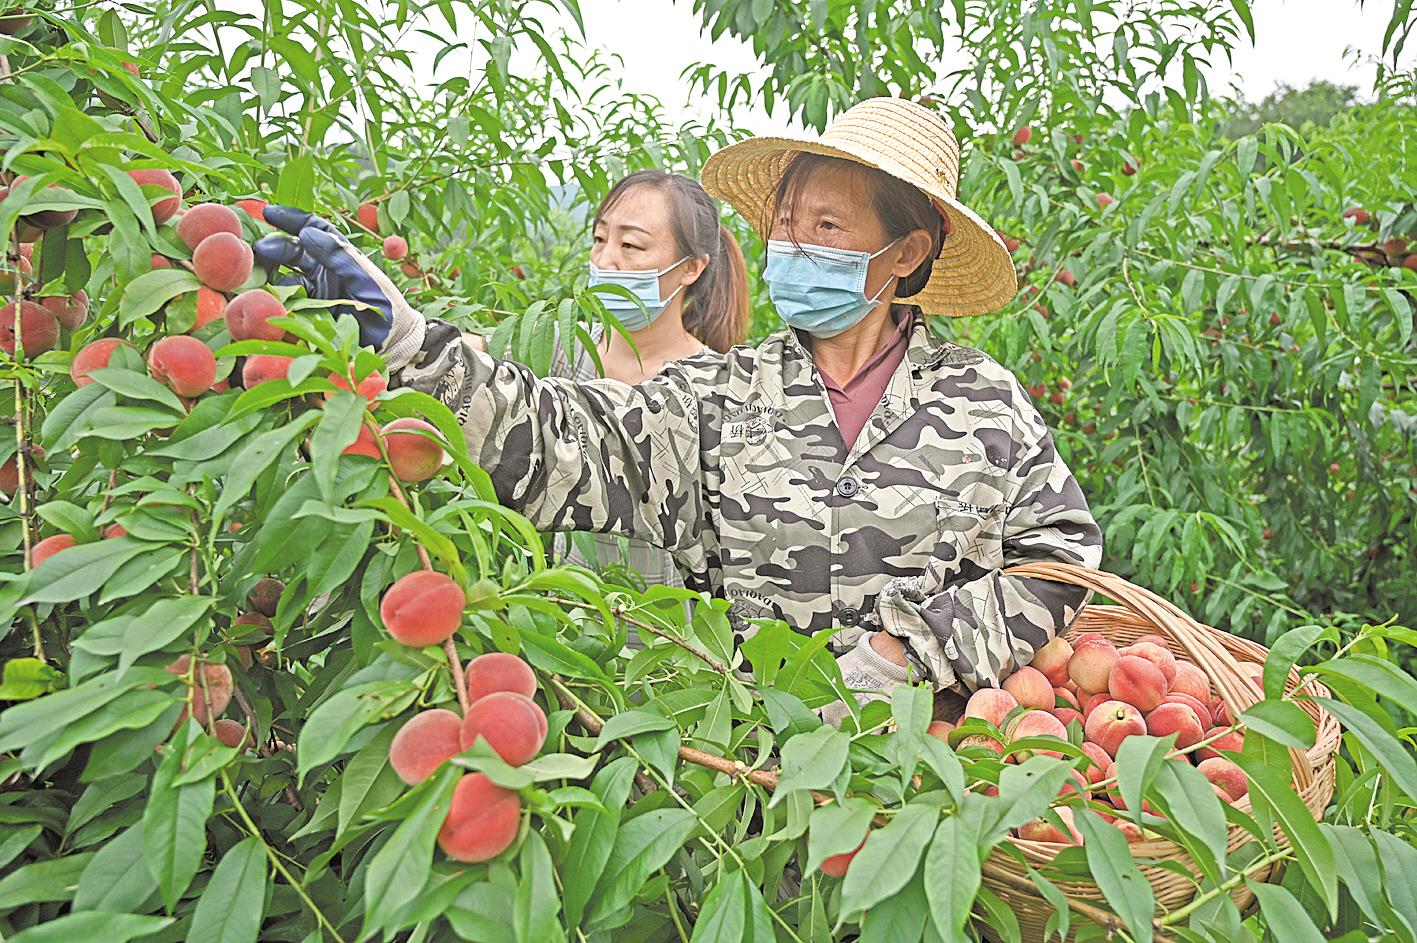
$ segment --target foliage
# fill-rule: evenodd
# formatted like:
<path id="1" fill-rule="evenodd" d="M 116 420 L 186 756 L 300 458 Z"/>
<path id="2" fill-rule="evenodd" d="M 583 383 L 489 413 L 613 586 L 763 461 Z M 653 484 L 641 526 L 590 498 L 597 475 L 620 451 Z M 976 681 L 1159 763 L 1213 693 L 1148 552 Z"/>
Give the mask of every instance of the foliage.
<path id="1" fill-rule="evenodd" d="M 1224 125 L 1224 136 L 1231 138 L 1254 134 L 1268 124 L 1284 124 L 1302 131 L 1307 124 L 1327 125 L 1335 118 L 1352 110 L 1357 102 L 1357 86 L 1343 85 L 1319 79 L 1300 89 L 1281 82 L 1277 89 L 1258 102 L 1237 102 L 1232 115 Z"/>
<path id="2" fill-rule="evenodd" d="M 1 447 L 33 480 L 0 513 L 4 639 L 0 928 L 12 940 L 578 939 L 783 940 L 1008 938 L 1008 911 L 979 881 L 981 860 L 1011 855 L 1008 830 L 1047 810 L 1074 759 L 1013 762 L 926 736 L 930 696 L 909 686 L 837 732 L 812 713 L 844 688 L 822 638 L 770 624 L 737 651 L 720 602 L 701 601 L 687 617 L 681 591 L 627 587 L 546 561 L 540 536 L 493 494 L 441 404 L 403 389 L 366 403 L 323 378 L 380 366 L 322 306 L 289 294 L 291 342 L 230 342 L 220 322 L 197 330 L 229 371 L 239 356 L 295 355 L 288 379 L 181 402 L 123 352 L 81 389 L 65 375 L 73 353 L 95 336 L 122 336 L 140 347 L 195 325 L 194 282 L 181 267 L 150 272 L 153 252 L 183 261 L 189 254 L 122 170 L 144 165 L 177 169 L 193 202 L 263 195 L 345 218 L 372 199 L 381 232 L 408 233 L 416 258 L 403 284 L 428 311 L 491 326 L 520 358 L 542 362 L 551 328 L 597 311 L 576 288 L 575 218 L 623 168 L 654 162 L 692 170 L 722 131 L 668 126 L 651 101 L 617 95 L 606 64 L 538 25 L 546 4 L 267 6 L 261 18 L 183 4 L 142 13 L 58 12 L 1 46 L 10 71 L 0 90 L 6 170 L 40 178 L 0 201 L 0 232 L 41 207 L 80 213 L 37 241 L 33 277 L 9 276 L 16 291 L 89 293 L 90 318 L 54 352 L 0 363 L 16 437 Z M 1046 67 L 1010 84 L 1001 53 L 1038 23 L 1003 16 L 977 47 L 988 81 L 937 102 L 978 145 L 967 158 L 966 197 L 1024 243 L 1018 257 L 1033 292 L 1008 317 L 950 326 L 1056 394 L 1044 407 L 1109 532 L 1111 568 L 1186 601 L 1200 617 L 1271 639 L 1266 701 L 1246 714 L 1245 767 L 1260 787 L 1250 815 L 1153 759 L 1170 744 L 1137 736 L 1118 762 L 1122 790 L 1174 813 L 1145 823 L 1186 846 L 1200 876 L 1197 904 L 1153 916 L 1129 850 L 1085 814 L 1089 843 L 1033 865 L 1032 879 L 1081 938 L 1102 939 L 1098 912 L 1061 891 L 1091 873 L 1130 939 L 1414 938 L 1411 713 L 1417 684 L 1403 669 L 1417 636 L 1385 615 L 1413 604 L 1401 576 L 1412 564 L 1412 345 L 1407 269 L 1358 263 L 1348 251 L 1409 230 L 1411 100 L 1398 92 L 1325 128 L 1222 140 L 1194 82 L 1115 112 L 1099 96 L 1128 84 L 1090 53 L 1093 27 L 1049 19 L 1056 98 L 1035 95 Z M 388 741 L 416 707 L 455 702 L 447 653 L 392 643 L 378 615 L 379 596 L 423 555 L 470 590 L 456 654 L 515 650 L 535 667 L 550 723 L 544 755 L 516 769 L 475 748 L 411 790 L 388 767 Z M 488 865 L 459 866 L 432 850 L 455 776 L 467 768 L 521 792 L 526 824 L 513 849 Z M 1281 686 L 1291 663 L 1333 691 L 1326 706 L 1346 729 L 1333 804 L 1317 827 L 1289 788 L 1289 750 L 1313 742 L 1314 727 Z M 427 484 L 401 486 L 379 460 L 340 456 L 364 423 L 414 414 L 435 424 L 452 461 Z M 179 713 L 192 675 L 162 670 L 183 653 L 229 667 L 239 693 L 230 714 L 255 732 L 256 749 L 231 748 Z M 838 67 L 934 40 L 929 27 L 909 19 L 867 21 L 871 44 L 831 46 Z M 403 36 L 445 36 L 443 62 L 471 51 L 465 72 L 416 91 Z M 285 582 L 268 639 L 238 622 L 255 582 L 270 575 Z M 1259 913 L 1244 919 L 1224 893 L 1273 862 L 1292 863 L 1280 884 L 1259 885 Z M 23 560 L 37 537 L 62 530 L 81 543 L 31 570 Z M 871 831 L 844 881 L 817 869 Z M 841 102 L 867 91 L 863 69 L 842 69 Z M 1228 852 L 1215 842 L 1222 816 L 1250 838 Z M 1381 228 L 1360 232 L 1340 214 L 1361 202 Z M 1037 132 L 1016 160 L 1005 142 L 1023 119 Z M 855 30 L 846 7 L 822 3 L 823 25 Z M 1208 23 L 1222 42 L 1238 36 L 1237 13 Z M 809 5 L 753 4 L 754 22 Z M 1157 35 L 1136 25 L 1132 61 Z M 1095 211 L 1102 188 L 1119 202 Z"/>

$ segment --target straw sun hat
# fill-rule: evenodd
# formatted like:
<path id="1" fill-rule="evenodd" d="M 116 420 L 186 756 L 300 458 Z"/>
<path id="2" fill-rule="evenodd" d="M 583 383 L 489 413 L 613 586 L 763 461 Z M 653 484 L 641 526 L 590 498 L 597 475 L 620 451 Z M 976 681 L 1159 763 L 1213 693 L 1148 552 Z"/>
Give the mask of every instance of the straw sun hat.
<path id="1" fill-rule="evenodd" d="M 883 171 L 922 190 L 948 218 L 950 229 L 925 288 L 904 301 L 918 305 L 927 315 L 966 316 L 989 313 L 1010 302 L 1017 290 L 1015 271 L 1009 254 L 996 232 L 956 198 L 960 152 L 953 133 L 934 112 L 914 102 L 895 98 L 876 98 L 860 102 L 838 117 L 820 138 L 759 137 L 732 144 L 715 153 L 702 168 L 701 181 L 708 193 L 731 204 L 766 239 L 771 229 L 771 197 L 791 159 L 802 152 L 840 158 Z"/>

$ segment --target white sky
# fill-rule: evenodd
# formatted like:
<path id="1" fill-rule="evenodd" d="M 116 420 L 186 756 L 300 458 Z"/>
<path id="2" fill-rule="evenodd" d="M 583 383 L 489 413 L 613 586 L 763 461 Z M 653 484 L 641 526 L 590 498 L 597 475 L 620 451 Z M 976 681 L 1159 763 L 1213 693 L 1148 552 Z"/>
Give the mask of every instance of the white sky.
<path id="1" fill-rule="evenodd" d="M 1361 10 L 1356 0 L 1252 0 L 1257 39 L 1254 47 L 1246 40 L 1234 53 L 1234 69 L 1222 66 L 1211 71 L 1211 91 L 1221 93 L 1232 80 L 1248 99 L 1258 100 L 1282 82 L 1300 87 L 1316 77 L 1358 85 L 1362 92 L 1371 87 L 1373 72 L 1371 62 L 1381 48 L 1382 35 L 1392 8 L 1391 0 L 1368 0 Z M 589 43 L 621 56 L 626 90 L 658 95 L 671 117 L 695 114 L 688 102 L 688 85 L 677 77 L 686 64 L 708 60 L 741 72 L 754 68 L 752 50 L 727 36 L 715 41 L 700 31 L 700 19 L 687 0 L 580 0 Z M 758 135 L 786 129 L 781 111 L 771 118 L 759 111 L 737 115 L 736 124 Z M 1350 46 L 1364 54 L 1358 63 L 1344 54 Z"/>

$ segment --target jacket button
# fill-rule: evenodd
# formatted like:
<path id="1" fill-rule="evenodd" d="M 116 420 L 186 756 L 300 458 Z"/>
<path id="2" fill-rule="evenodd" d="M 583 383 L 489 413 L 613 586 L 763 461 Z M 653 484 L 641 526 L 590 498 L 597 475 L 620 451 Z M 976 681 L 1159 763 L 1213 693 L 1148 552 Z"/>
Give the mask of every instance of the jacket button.
<path id="1" fill-rule="evenodd" d="M 844 497 L 852 497 L 859 491 L 860 485 L 858 480 L 852 477 L 843 477 L 837 482 L 836 489 L 837 493 Z"/>
<path id="2" fill-rule="evenodd" d="M 662 411 L 663 407 L 659 401 L 652 399 L 648 401 L 648 408 L 651 413 L 656 414 Z"/>
<path id="3" fill-rule="evenodd" d="M 839 618 L 840 624 L 845 627 L 853 627 L 859 624 L 860 620 L 860 614 L 857 609 L 850 607 L 846 607 L 840 611 Z"/>

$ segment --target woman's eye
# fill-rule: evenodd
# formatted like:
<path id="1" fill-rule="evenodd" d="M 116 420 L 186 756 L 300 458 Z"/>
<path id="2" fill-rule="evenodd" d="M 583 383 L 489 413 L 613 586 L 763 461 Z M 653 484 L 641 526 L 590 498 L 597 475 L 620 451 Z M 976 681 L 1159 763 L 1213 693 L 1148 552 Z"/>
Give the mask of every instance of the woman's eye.
<path id="1" fill-rule="evenodd" d="M 593 237 L 593 244 L 598 245 L 605 244 L 603 243 L 607 240 L 602 236 L 597 235 Z"/>
<path id="2" fill-rule="evenodd" d="M 833 221 L 825 220 L 820 223 L 820 228 L 829 231 L 834 231 L 839 228 Z"/>

